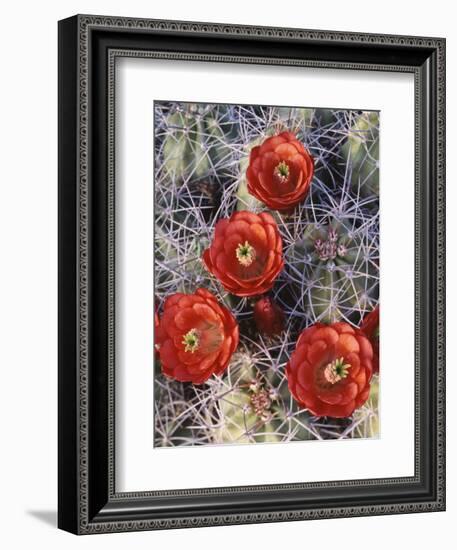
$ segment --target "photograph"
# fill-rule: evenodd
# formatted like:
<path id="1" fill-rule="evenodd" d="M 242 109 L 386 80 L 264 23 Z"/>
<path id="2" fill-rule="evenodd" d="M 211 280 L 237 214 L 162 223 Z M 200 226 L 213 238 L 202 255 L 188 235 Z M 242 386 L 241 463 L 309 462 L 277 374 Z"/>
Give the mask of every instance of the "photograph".
<path id="1" fill-rule="evenodd" d="M 343 108 L 194 103 L 154 99 L 154 241 L 151 245 L 154 263 L 155 330 L 154 393 L 154 447 L 166 447 L 380 438 L 379 300 L 380 256 L 379 190 L 382 171 L 380 160 L 380 112 Z"/>

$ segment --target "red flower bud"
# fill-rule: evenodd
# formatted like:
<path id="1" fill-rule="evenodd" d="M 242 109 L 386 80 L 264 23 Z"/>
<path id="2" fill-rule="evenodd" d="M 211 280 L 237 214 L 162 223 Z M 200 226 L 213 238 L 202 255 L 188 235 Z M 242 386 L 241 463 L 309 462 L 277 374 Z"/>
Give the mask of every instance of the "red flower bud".
<path id="1" fill-rule="evenodd" d="M 284 313 L 282 309 L 274 302 L 272 298 L 265 296 L 256 302 L 253 313 L 255 322 L 259 331 L 269 336 L 278 335 L 283 331 L 285 322 Z"/>

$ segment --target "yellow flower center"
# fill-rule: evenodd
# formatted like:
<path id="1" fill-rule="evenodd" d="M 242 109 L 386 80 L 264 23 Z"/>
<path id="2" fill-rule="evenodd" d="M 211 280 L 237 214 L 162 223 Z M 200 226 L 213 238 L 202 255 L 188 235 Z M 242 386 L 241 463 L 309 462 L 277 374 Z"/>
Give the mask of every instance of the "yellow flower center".
<path id="1" fill-rule="evenodd" d="M 352 366 L 349 364 L 344 362 L 344 358 L 342 357 L 327 364 L 324 370 L 324 377 L 330 384 L 334 384 L 347 377 L 348 373 L 348 369 Z"/>
<path id="2" fill-rule="evenodd" d="M 255 252 L 254 248 L 246 240 L 244 244 L 240 243 L 236 250 L 236 256 L 240 264 L 246 267 L 250 266 L 254 260 L 255 256 Z"/>
<path id="3" fill-rule="evenodd" d="M 198 349 L 199 345 L 199 340 L 198 336 L 197 331 L 194 327 L 184 335 L 183 338 L 182 342 L 185 347 L 184 350 L 185 352 L 189 352 L 193 353 Z"/>
<path id="4" fill-rule="evenodd" d="M 288 165 L 285 161 L 281 161 L 275 168 L 274 173 L 281 183 L 285 183 L 288 179 L 290 174 L 290 170 Z"/>

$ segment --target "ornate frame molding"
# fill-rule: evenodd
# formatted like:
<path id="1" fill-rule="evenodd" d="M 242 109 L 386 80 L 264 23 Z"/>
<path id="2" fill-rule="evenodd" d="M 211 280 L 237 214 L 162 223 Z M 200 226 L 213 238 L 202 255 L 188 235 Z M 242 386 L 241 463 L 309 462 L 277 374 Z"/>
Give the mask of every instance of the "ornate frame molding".
<path id="1" fill-rule="evenodd" d="M 61 62 L 68 64 L 68 55 L 76 55 L 72 65 L 65 69 L 61 63 L 61 80 L 69 81 L 73 70 L 77 93 L 71 98 L 61 89 L 61 118 L 67 120 L 66 103 L 75 102 L 77 117 L 72 123 L 74 147 L 61 151 L 60 164 L 74 156 L 76 173 L 60 173 L 60 186 L 66 185 L 69 177 L 75 179 L 72 197 L 60 201 L 61 216 L 71 206 L 76 208 L 77 234 L 76 265 L 62 265 L 62 270 L 75 278 L 76 298 L 74 305 L 77 346 L 73 375 L 74 405 L 69 411 L 61 388 L 60 421 L 73 418 L 77 423 L 72 449 L 77 451 L 72 466 L 62 464 L 69 445 L 60 431 L 60 479 L 59 526 L 81 534 L 106 532 L 174 528 L 383 514 L 437 511 L 445 508 L 445 439 L 444 306 L 445 276 L 444 272 L 445 176 L 445 41 L 439 38 L 397 36 L 185 22 L 80 15 L 61 22 Z M 412 478 L 400 478 L 250 487 L 131 493 L 116 493 L 114 486 L 114 155 L 114 103 L 115 59 L 120 56 L 258 64 L 274 64 L 376 71 L 411 72 L 415 78 L 416 151 L 416 355 L 418 362 L 421 345 L 421 321 L 420 268 L 423 253 L 422 185 L 424 166 L 419 154 L 423 145 L 422 125 L 423 105 L 430 93 L 435 95 L 436 114 L 432 118 L 436 131 L 436 141 L 432 147 L 436 156 L 433 178 L 435 187 L 433 191 L 434 209 L 430 223 L 434 231 L 436 251 L 431 277 L 436 287 L 436 391 L 429 398 L 435 401 L 436 413 L 433 424 L 435 451 L 435 496 L 418 502 L 340 506 L 336 507 L 317 506 L 301 509 L 194 515 L 190 517 L 151 517 L 134 517 L 134 513 L 122 515 L 121 510 L 146 499 L 161 497 L 189 497 L 306 489 L 395 486 L 406 482 L 419 483 L 424 467 L 419 450 L 424 428 L 420 420 L 420 371 L 416 368 L 416 475 Z M 108 417 L 107 460 L 108 501 L 114 508 L 94 515 L 94 505 L 91 501 L 91 394 L 91 294 L 91 240 L 94 229 L 91 208 L 91 121 L 92 39 L 96 31 L 121 31 L 124 36 L 141 36 L 158 33 L 162 36 L 212 36 L 234 41 L 244 37 L 267 44 L 271 40 L 316 44 L 337 44 L 358 47 L 394 47 L 400 51 L 429 51 L 434 73 L 430 81 L 436 90 L 424 89 L 420 64 L 388 64 L 346 60 L 337 61 L 207 53 L 160 51 L 110 46 L 107 56 L 107 190 L 107 269 L 108 339 L 107 413 Z M 67 387 L 66 353 L 60 360 L 60 376 Z M 70 471 L 77 484 L 77 494 L 65 488 Z M 67 230 L 63 220 L 60 233 L 65 241 Z M 62 331 L 67 319 L 63 311 L 61 315 Z M 61 337 L 61 348 L 68 346 Z"/>

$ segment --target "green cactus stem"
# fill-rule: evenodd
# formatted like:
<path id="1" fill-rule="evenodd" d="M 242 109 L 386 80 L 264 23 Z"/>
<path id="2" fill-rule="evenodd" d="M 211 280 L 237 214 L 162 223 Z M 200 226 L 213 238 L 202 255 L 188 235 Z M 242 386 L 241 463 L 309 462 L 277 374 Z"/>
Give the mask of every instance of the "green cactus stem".
<path id="1" fill-rule="evenodd" d="M 308 224 L 303 235 L 290 249 L 289 271 L 303 272 L 308 283 L 305 307 L 310 308 L 316 319 L 322 322 L 331 322 L 352 319 L 352 312 L 367 308 L 370 301 L 378 299 L 377 252 L 371 253 L 370 243 L 366 243 L 364 232 L 355 228 L 349 228 L 343 223 L 334 221 L 326 224 Z"/>
<path id="2" fill-rule="evenodd" d="M 347 140 L 341 148 L 341 152 L 344 162 L 346 163 L 351 174 L 351 184 L 354 192 L 359 193 L 363 197 L 375 196 L 379 198 L 379 113 L 375 112 L 363 112 L 355 118 L 355 121 L 350 128 Z"/>
<path id="3" fill-rule="evenodd" d="M 183 108 L 177 108 L 166 117 L 166 135 L 164 140 L 162 152 L 163 156 L 163 167 L 171 177 L 182 181 L 189 179 L 197 180 L 210 175 L 219 166 L 230 158 L 232 151 L 226 142 L 235 131 L 235 125 L 225 116 L 224 107 L 220 106 L 217 110 L 209 109 L 205 105 L 189 104 L 183 104 Z"/>
<path id="4" fill-rule="evenodd" d="M 281 376 L 273 371 L 266 371 L 258 368 L 252 360 L 248 351 L 236 353 L 227 377 L 217 387 L 217 393 L 218 397 L 215 402 L 217 413 L 212 421 L 217 427 L 212 431 L 215 443 L 234 443 L 277 442 L 287 440 L 291 422 L 295 425 L 295 433 L 300 430 L 299 439 L 310 439 L 310 434 L 302 427 L 293 421 L 290 397 L 286 384 L 281 384 Z"/>

